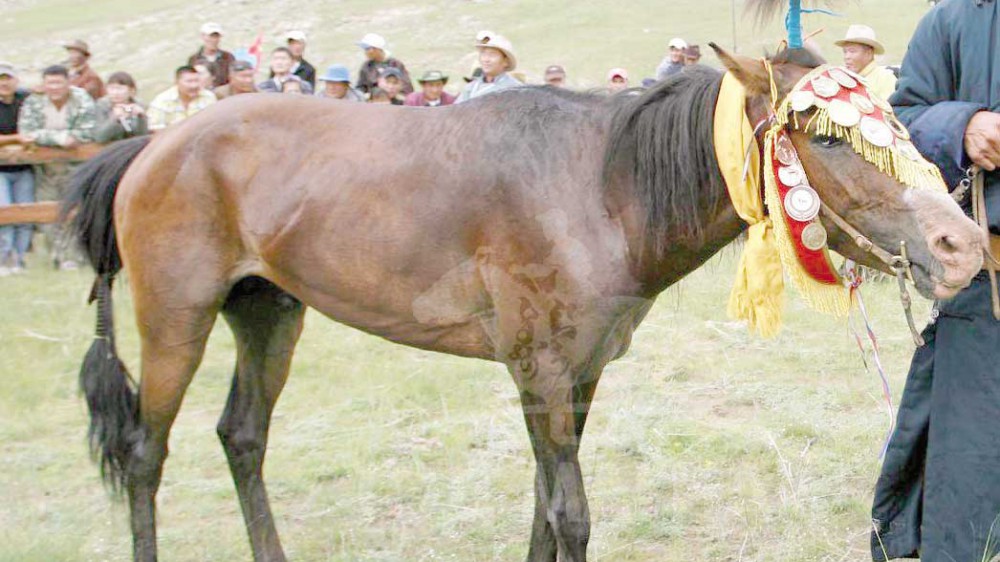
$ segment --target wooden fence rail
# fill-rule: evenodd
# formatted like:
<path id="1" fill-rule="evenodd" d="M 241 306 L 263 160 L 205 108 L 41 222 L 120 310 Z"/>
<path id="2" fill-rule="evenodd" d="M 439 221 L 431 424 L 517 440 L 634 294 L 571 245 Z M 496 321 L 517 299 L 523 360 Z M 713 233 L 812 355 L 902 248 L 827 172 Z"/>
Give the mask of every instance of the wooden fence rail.
<path id="1" fill-rule="evenodd" d="M 31 164 L 40 164 L 60 162 L 78 162 L 86 160 L 96 155 L 103 149 L 103 145 L 93 144 L 85 144 L 71 149 L 66 149 L 50 147 L 34 147 L 25 148 L 18 145 L 9 145 L 5 147 L 0 147 L 0 166 Z M 29 204 L 17 204 L 6 206 L 0 206 L 0 226 L 12 224 L 41 224 L 57 222 L 59 215 L 59 202 L 48 201 Z"/>

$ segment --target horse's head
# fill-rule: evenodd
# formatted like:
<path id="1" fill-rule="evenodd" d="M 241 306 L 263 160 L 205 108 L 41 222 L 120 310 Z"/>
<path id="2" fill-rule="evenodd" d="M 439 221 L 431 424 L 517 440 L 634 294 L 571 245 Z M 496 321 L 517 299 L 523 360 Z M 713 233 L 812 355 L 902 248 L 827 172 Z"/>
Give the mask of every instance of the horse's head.
<path id="1" fill-rule="evenodd" d="M 806 50 L 782 51 L 768 61 L 732 55 L 713 45 L 724 65 L 747 89 L 747 115 L 752 123 L 777 123 L 775 130 L 783 129 L 783 142 L 791 142 L 809 184 L 827 209 L 818 217 L 831 249 L 860 263 L 889 272 L 886 256 L 904 254 L 910 261 L 915 286 L 927 298 L 949 298 L 965 287 L 981 268 L 986 244 L 984 233 L 947 194 L 937 172 L 908 141 L 908 135 L 885 102 L 863 91 L 863 83 L 852 91 L 850 85 L 861 77 L 837 71 L 823 75 L 818 74 L 822 60 Z M 858 233 L 873 244 L 874 250 L 858 239 Z M 812 232 L 820 239 L 824 232 Z M 777 114 L 768 122 L 777 105 Z"/>

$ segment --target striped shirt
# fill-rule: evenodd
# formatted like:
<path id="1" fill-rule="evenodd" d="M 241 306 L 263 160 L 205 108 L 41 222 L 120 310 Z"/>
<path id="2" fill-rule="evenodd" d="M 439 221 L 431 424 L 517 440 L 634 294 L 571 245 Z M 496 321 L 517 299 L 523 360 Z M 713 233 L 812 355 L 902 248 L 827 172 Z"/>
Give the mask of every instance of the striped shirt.
<path id="1" fill-rule="evenodd" d="M 184 120 L 209 106 L 217 101 L 213 93 L 204 89 L 200 90 L 196 98 L 186 106 L 181 101 L 177 87 L 174 86 L 160 94 L 151 102 L 147 111 L 148 121 L 148 127 L 150 131 L 157 131 Z"/>

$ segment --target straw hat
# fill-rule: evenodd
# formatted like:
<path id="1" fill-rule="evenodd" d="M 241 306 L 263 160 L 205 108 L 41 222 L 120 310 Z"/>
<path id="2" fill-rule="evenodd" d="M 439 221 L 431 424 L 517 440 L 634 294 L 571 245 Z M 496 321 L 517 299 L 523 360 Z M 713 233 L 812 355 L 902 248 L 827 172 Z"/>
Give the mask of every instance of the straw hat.
<path id="1" fill-rule="evenodd" d="M 835 42 L 835 46 L 842 47 L 850 43 L 861 44 L 871 47 L 877 55 L 882 55 L 885 51 L 883 44 L 877 40 L 875 32 L 871 27 L 865 25 L 855 24 L 849 26 L 844 39 Z"/>
<path id="2" fill-rule="evenodd" d="M 491 34 L 487 32 L 480 32 L 477 36 L 477 41 L 475 46 L 477 49 L 492 48 L 499 50 L 505 55 L 509 62 L 508 72 L 513 71 L 517 65 L 517 59 L 511 43 L 508 39 L 498 34 Z"/>

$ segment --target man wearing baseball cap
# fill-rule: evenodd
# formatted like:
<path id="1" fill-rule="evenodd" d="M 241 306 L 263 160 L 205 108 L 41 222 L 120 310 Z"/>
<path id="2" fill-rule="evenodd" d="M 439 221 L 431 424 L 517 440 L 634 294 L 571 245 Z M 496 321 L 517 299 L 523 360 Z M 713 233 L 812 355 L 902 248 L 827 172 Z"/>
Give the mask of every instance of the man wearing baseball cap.
<path id="1" fill-rule="evenodd" d="M 385 67 L 380 69 L 377 84 L 377 88 L 384 92 L 388 96 L 389 102 L 393 105 L 404 105 L 404 100 L 401 96 L 403 81 L 403 76 L 399 69 L 392 67 Z"/>
<path id="2" fill-rule="evenodd" d="M 67 65 L 69 72 L 70 85 L 84 89 L 94 100 L 100 99 L 105 93 L 104 83 L 98 74 L 89 66 L 88 62 L 91 55 L 87 43 L 78 39 L 62 44 L 67 53 Z"/>
<path id="3" fill-rule="evenodd" d="M 887 99 L 895 91 L 896 83 L 896 76 L 888 69 L 876 64 L 874 56 L 884 54 L 885 50 L 883 44 L 877 40 L 874 30 L 870 26 L 854 24 L 849 26 L 844 39 L 835 42 L 835 45 L 842 48 L 844 56 L 844 65 L 850 70 L 865 78 L 868 84 L 868 89 L 883 99 Z"/>
<path id="4" fill-rule="evenodd" d="M 477 36 L 475 46 L 479 53 L 479 61 L 482 71 L 482 75 L 466 85 L 455 103 L 461 103 L 483 95 L 510 88 L 519 86 L 523 84 L 509 74 L 517 65 L 517 58 L 511 42 L 501 35 L 486 31 L 481 31 Z"/>
<path id="5" fill-rule="evenodd" d="M 253 61 L 246 59 L 238 58 L 230 66 L 229 80 L 225 85 L 215 88 L 213 92 L 218 100 L 237 95 L 257 92 L 255 77 L 256 70 Z"/>
<path id="6" fill-rule="evenodd" d="M 668 54 L 661 62 L 656 71 L 656 76 L 657 80 L 663 80 L 681 71 L 684 66 L 684 51 L 688 46 L 687 42 L 679 37 L 674 37 L 668 44 Z"/>
<path id="7" fill-rule="evenodd" d="M 432 107 L 445 106 L 453 104 L 456 98 L 443 90 L 448 80 L 448 76 L 440 71 L 436 70 L 432 70 L 425 73 L 418 81 L 421 87 L 422 91 L 409 94 L 406 98 L 405 105 L 409 106 L 426 107 Z"/>
<path id="8" fill-rule="evenodd" d="M 214 87 L 218 87 L 228 83 L 231 64 L 235 62 L 235 56 L 230 52 L 222 50 L 220 46 L 223 31 L 222 26 L 216 23 L 210 22 L 202 25 L 200 31 L 203 44 L 196 53 L 188 58 L 188 66 L 194 67 L 198 64 L 214 63 Z"/>
<path id="9" fill-rule="evenodd" d="M 610 93 L 614 94 L 625 90 L 629 87 L 627 70 L 623 68 L 613 68 L 608 72 L 607 79 L 607 87 Z"/>
<path id="10" fill-rule="evenodd" d="M 561 65 L 550 65 L 545 69 L 544 76 L 544 81 L 546 85 L 557 87 L 564 87 L 566 78 L 566 72 Z"/>
<path id="11" fill-rule="evenodd" d="M 294 62 L 290 73 L 309 83 L 315 90 L 316 80 L 316 68 L 304 59 L 304 53 L 306 46 L 306 36 L 304 32 L 299 30 L 289 31 L 285 36 L 285 42 L 288 49 L 292 54 Z"/>
<path id="12" fill-rule="evenodd" d="M 402 76 L 402 94 L 410 94 L 413 90 L 412 83 L 405 65 L 397 59 L 392 57 L 386 49 L 387 43 L 383 36 L 373 33 L 368 33 L 355 44 L 365 51 L 366 60 L 360 68 L 356 86 L 361 91 L 367 95 L 377 84 L 380 71 L 384 68 L 390 67 L 398 69 Z"/>

